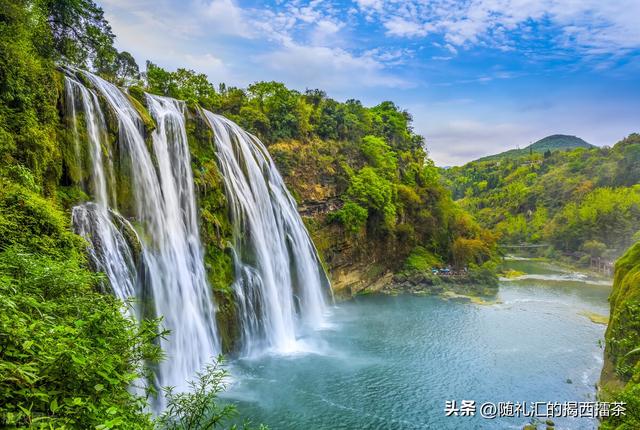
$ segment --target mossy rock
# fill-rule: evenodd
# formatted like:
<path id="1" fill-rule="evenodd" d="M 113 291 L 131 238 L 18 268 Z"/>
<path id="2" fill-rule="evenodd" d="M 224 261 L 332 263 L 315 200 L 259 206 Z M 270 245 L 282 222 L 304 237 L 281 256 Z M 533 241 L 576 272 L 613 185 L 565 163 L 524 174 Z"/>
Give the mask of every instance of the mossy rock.
<path id="1" fill-rule="evenodd" d="M 138 234 L 132 225 L 123 217 L 119 214 L 111 210 L 109 211 L 115 225 L 117 225 L 119 231 L 120 231 L 133 253 L 134 261 L 139 262 L 141 257 L 142 251 L 142 244 L 140 238 Z"/>
<path id="2" fill-rule="evenodd" d="M 640 243 L 635 243 L 616 263 L 613 289 L 609 299 L 611 308 L 609 323 L 605 336 L 605 363 L 601 377 L 599 398 L 610 402 L 619 401 L 626 403 L 626 415 L 616 417 L 612 416 L 603 421 L 601 429 L 640 428 L 640 293 Z"/>
<path id="3" fill-rule="evenodd" d="M 139 86 L 135 85 L 127 88 L 127 90 L 128 94 L 139 102 L 144 106 L 147 107 L 147 102 L 144 89 Z"/>
<path id="4" fill-rule="evenodd" d="M 138 100 L 129 93 L 124 93 L 133 106 L 137 112 L 143 124 L 146 136 L 150 135 L 157 126 L 154 120 L 147 110 L 147 108 Z"/>
<path id="5" fill-rule="evenodd" d="M 222 349 L 222 353 L 232 353 L 238 350 L 238 344 L 240 337 L 240 326 L 235 299 L 233 292 L 214 291 L 214 298 L 217 304 L 216 321 Z"/>

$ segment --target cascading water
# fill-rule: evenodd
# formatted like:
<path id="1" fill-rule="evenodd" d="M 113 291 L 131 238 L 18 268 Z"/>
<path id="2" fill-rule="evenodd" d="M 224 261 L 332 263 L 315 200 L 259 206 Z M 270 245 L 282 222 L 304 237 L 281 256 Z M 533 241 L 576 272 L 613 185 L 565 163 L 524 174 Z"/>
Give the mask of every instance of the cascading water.
<path id="1" fill-rule="evenodd" d="M 82 158 L 76 119 L 76 94 L 80 98 L 81 110 L 84 114 L 88 152 L 92 169 L 92 179 L 91 190 L 95 201 L 74 207 L 72 213 L 72 221 L 77 233 L 92 240 L 94 244 L 90 249 L 92 259 L 97 269 L 107 275 L 114 295 L 123 301 L 135 296 L 137 272 L 130 246 L 119 228 L 113 223 L 109 212 L 110 200 L 108 193 L 105 166 L 111 166 L 111 160 L 104 162 L 103 157 L 103 145 L 107 145 L 106 122 L 96 95 L 74 79 L 66 77 L 67 102 L 74 133 L 74 146 L 77 161 L 81 162 Z M 127 222 L 121 218 L 123 225 Z M 134 231 L 127 223 L 127 227 Z"/>
<path id="2" fill-rule="evenodd" d="M 166 355 L 156 372 L 157 386 L 172 386 L 179 390 L 185 389 L 188 380 L 208 361 L 220 352 L 215 323 L 213 301 L 206 278 L 196 216 L 195 196 L 184 122 L 183 105 L 175 100 L 148 95 L 147 100 L 150 112 L 158 126 L 152 134 L 152 152 L 147 146 L 140 117 L 129 99 L 115 86 L 94 75 L 82 72 L 107 103 L 118 123 L 118 150 L 124 165 L 129 166 L 130 185 L 114 182 L 113 187 L 125 186 L 131 189 L 136 227 L 117 214 L 115 198 L 110 197 L 107 173 L 112 167 L 113 149 L 107 139 L 106 122 L 97 94 L 72 78 L 66 79 L 68 102 L 74 107 L 68 112 L 76 122 L 75 114 L 84 113 L 91 167 L 93 201 L 73 209 L 73 220 L 76 231 L 90 241 L 93 260 L 98 269 L 105 272 L 115 295 L 123 300 L 135 298 L 133 315 L 139 318 L 150 313 L 163 318 L 163 326 L 170 330 L 170 336 L 159 341 Z M 156 407 L 162 408 L 162 398 Z"/>
<path id="3" fill-rule="evenodd" d="M 328 280 L 291 196 L 265 147 L 257 138 L 242 130 L 239 126 L 225 118 L 204 110 L 204 114 L 214 132 L 218 161 L 229 202 L 234 229 L 234 241 L 236 276 L 234 287 L 240 317 L 243 353 L 249 355 L 267 349 L 284 352 L 297 350 L 296 336 L 303 325 L 318 327 L 322 322 L 325 306 L 325 291 L 329 290 Z"/>
<path id="4" fill-rule="evenodd" d="M 150 144 L 146 141 L 143 121 L 129 98 L 117 87 L 90 73 L 70 70 L 66 79 L 67 113 L 72 121 L 76 155 L 80 164 L 86 159 L 91 174 L 87 186 L 94 200 L 73 208 L 73 220 L 75 231 L 88 239 L 94 266 L 107 275 L 112 292 L 122 300 L 135 299 L 130 314 L 134 318 L 161 317 L 171 335 L 159 341 L 167 357 L 157 368 L 155 384 L 159 387 L 172 386 L 179 390 L 185 389 L 188 380 L 212 357 L 221 352 L 216 330 L 213 298 L 207 281 L 199 232 L 192 170 L 185 126 L 185 103 L 165 97 L 146 94 L 146 105 L 156 124 Z M 234 282 L 244 355 L 270 349 L 283 352 L 295 350 L 303 327 L 316 327 L 322 323 L 325 309 L 325 292 L 330 290 L 327 278 L 293 200 L 266 149 L 260 141 L 223 117 L 202 111 L 214 133 L 219 167 L 222 174 L 233 220 L 236 278 Z M 77 121 L 83 114 L 86 133 L 79 133 Z M 115 143 L 110 142 L 109 132 L 117 126 L 118 137 Z M 91 84 L 89 89 L 75 78 L 80 74 Z M 163 408 L 163 399 L 158 399 L 157 409 Z"/>

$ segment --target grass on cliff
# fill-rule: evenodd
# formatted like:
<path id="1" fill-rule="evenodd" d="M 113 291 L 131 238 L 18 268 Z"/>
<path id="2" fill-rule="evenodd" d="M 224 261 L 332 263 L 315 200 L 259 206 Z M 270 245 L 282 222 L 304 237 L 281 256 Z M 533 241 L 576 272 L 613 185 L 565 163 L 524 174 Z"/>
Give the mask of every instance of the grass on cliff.
<path id="1" fill-rule="evenodd" d="M 606 430 L 613 429 L 623 430 L 640 428 L 640 243 L 636 243 L 617 261 L 613 289 L 610 299 L 611 309 L 611 315 L 605 337 L 606 343 L 605 357 L 607 361 L 603 375 L 601 397 L 607 401 L 620 401 L 626 403 L 626 415 L 618 417 L 611 417 L 604 421 L 601 428 Z M 607 372 L 608 367 L 612 367 L 611 371 Z"/>

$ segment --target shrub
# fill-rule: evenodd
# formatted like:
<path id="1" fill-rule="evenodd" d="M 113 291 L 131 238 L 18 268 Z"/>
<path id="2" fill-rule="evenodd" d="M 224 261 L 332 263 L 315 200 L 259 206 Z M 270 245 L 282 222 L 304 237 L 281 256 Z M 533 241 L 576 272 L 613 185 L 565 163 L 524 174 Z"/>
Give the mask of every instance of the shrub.
<path id="1" fill-rule="evenodd" d="M 347 192 L 348 199 L 362 206 L 380 213 L 383 217 L 387 228 L 395 224 L 396 207 L 394 203 L 395 199 L 395 188 L 393 183 L 386 179 L 378 175 L 374 169 L 370 167 L 364 167 L 351 177 L 351 182 Z"/>
<path id="2" fill-rule="evenodd" d="M 427 250 L 424 247 L 418 246 L 411 251 L 405 262 L 405 269 L 412 271 L 428 271 L 433 267 L 441 265 L 442 263 L 440 259 L 432 253 Z"/>
<path id="3" fill-rule="evenodd" d="M 344 226 L 347 231 L 354 234 L 360 232 L 366 223 L 368 215 L 368 210 L 353 202 L 346 202 L 344 206 L 333 215 L 335 219 L 338 219 Z"/>
<path id="4" fill-rule="evenodd" d="M 164 389 L 167 401 L 167 406 L 163 414 L 157 419 L 156 424 L 160 429 L 173 430 L 195 430 L 221 428 L 226 428 L 230 421 L 237 417 L 237 408 L 231 404 L 221 405 L 218 398 L 219 394 L 226 389 L 225 380 L 228 376 L 228 372 L 222 367 L 222 356 L 211 364 L 206 366 L 204 370 L 198 373 L 194 381 L 189 382 L 190 392 L 175 393 L 171 387 Z M 245 422 L 242 428 L 247 430 L 250 423 Z M 231 429 L 238 428 L 234 424 Z M 263 425 L 259 429 L 267 429 Z"/>
<path id="5" fill-rule="evenodd" d="M 157 335 L 157 321 L 146 322 L 139 326 L 123 315 L 121 303 L 111 296 L 98 293 L 94 289 L 100 277 L 80 267 L 75 259 L 61 261 L 35 254 L 31 254 L 19 248 L 12 247 L 0 252 L 0 336 L 2 347 L 0 351 L 0 415 L 4 416 L 8 424 L 23 426 L 40 426 L 86 428 L 108 428 L 126 423 L 129 428 L 149 428 L 151 419 L 144 409 L 145 400 L 127 389 L 140 376 L 143 363 L 157 361 L 160 352 L 153 342 Z"/>
<path id="6" fill-rule="evenodd" d="M 582 249 L 592 257 L 600 257 L 607 251 L 607 246 L 603 243 L 596 240 L 588 240 L 583 243 Z"/>

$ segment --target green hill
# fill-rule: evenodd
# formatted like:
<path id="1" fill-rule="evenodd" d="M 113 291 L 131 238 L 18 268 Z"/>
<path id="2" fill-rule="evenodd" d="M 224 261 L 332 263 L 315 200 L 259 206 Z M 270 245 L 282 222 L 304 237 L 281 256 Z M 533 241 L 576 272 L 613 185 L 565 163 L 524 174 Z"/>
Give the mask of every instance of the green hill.
<path id="1" fill-rule="evenodd" d="M 442 171 L 454 198 L 479 221 L 482 226 L 493 231 L 502 243 L 517 244 L 524 242 L 550 244 L 557 250 L 579 258 L 586 257 L 582 262 L 589 263 L 589 256 L 612 259 L 618 256 L 634 242 L 640 240 L 640 155 L 640 134 L 632 134 L 611 147 L 577 148 L 552 152 L 548 157 L 538 152 L 517 158 L 513 157 L 473 162 Z"/>
<path id="2" fill-rule="evenodd" d="M 582 139 L 575 136 L 557 134 L 555 135 L 551 135 L 539 140 L 532 144 L 522 149 L 513 149 L 500 153 L 480 158 L 478 161 L 485 161 L 503 158 L 515 158 L 532 153 L 543 153 L 547 151 L 555 152 L 553 151 L 572 149 L 581 147 L 586 148 L 590 148 L 595 147 Z"/>

